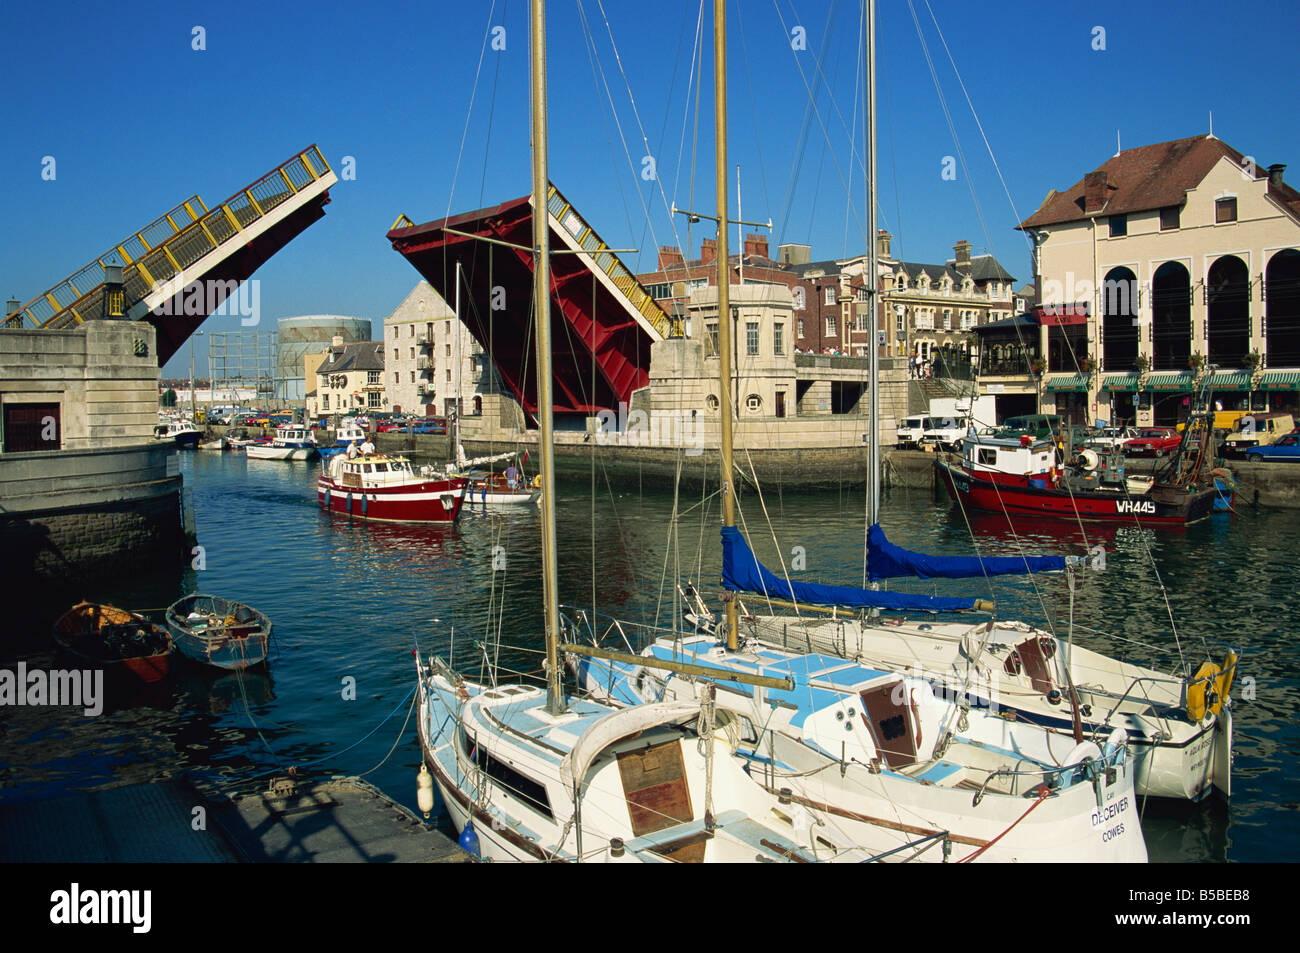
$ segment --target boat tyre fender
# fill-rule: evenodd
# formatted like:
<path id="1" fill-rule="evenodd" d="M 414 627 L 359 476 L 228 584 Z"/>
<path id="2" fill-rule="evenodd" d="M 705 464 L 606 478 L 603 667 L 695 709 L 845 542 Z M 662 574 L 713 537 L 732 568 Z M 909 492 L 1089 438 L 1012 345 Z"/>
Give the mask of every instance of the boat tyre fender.
<path id="1" fill-rule="evenodd" d="M 1075 775 L 1074 780 L 1080 780 L 1080 775 L 1087 778 L 1087 770 L 1091 764 L 1101 760 L 1103 756 L 1102 750 L 1094 741 L 1084 741 L 1075 745 L 1067 755 L 1062 763 L 1063 767 L 1067 769 L 1074 769 Z M 1064 775 L 1059 773 L 1056 777 L 1057 784 Z"/>

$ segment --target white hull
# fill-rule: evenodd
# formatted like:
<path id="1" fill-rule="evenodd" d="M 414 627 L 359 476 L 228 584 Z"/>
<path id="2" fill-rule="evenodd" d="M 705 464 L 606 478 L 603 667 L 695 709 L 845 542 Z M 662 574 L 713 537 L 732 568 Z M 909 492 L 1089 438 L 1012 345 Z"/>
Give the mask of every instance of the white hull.
<path id="1" fill-rule="evenodd" d="M 540 495 L 540 489 L 533 490 L 511 491 L 488 490 L 486 494 L 479 490 L 466 489 L 466 504 L 470 505 L 494 507 L 499 506 L 514 506 L 534 504 L 538 502 Z"/>
<path id="2" fill-rule="evenodd" d="M 286 460 L 308 460 L 314 457 L 317 452 L 315 448 L 308 447 L 302 448 L 276 447 L 249 443 L 245 448 L 246 456 L 253 459 Z"/>
<path id="3" fill-rule="evenodd" d="M 1000 623 L 992 633 L 965 623 L 935 623 L 923 629 L 912 623 L 893 625 L 862 623 L 856 620 L 803 621 L 790 617 L 755 615 L 742 623 L 759 642 L 791 650 L 826 652 L 867 664 L 911 671 L 942 683 L 954 694 L 967 693 L 973 706 L 1016 710 L 1017 716 L 1045 726 L 1056 738 L 1052 750 L 1061 754 L 1073 744 L 1071 708 L 1068 699 L 1052 706 L 1026 670 L 1012 676 L 1003 666 L 1010 649 L 1038 631 L 1019 623 Z M 1079 694 L 1085 730 L 1090 733 L 1120 727 L 1127 732 L 1136 768 L 1136 784 L 1139 795 L 1195 800 L 1208 796 L 1215 785 L 1228 794 L 1228 773 L 1215 767 L 1230 764 L 1231 731 L 1217 730 L 1214 714 L 1195 724 L 1174 714 L 1182 704 L 1182 679 L 1118 661 L 1075 645 L 1070 672 Z M 1064 689 L 1066 682 L 1060 660 L 1071 653 L 1066 640 L 1050 637 L 1058 648 L 1051 662 L 1052 683 Z M 981 663 L 972 667 L 967 659 L 979 653 L 979 643 L 985 644 Z"/>

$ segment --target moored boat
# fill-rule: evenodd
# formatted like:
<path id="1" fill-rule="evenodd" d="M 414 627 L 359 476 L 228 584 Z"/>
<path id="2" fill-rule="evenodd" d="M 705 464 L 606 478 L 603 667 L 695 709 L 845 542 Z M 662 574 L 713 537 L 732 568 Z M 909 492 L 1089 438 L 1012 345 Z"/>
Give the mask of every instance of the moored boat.
<path id="1" fill-rule="evenodd" d="M 53 632 L 54 641 L 68 653 L 107 672 L 122 671 L 145 683 L 156 683 L 168 674 L 171 656 L 175 647 L 168 630 L 139 614 L 110 605 L 82 601 L 73 606 L 54 623 Z"/>
<path id="2" fill-rule="evenodd" d="M 166 624 L 180 653 L 197 662 L 230 670 L 242 669 L 266 661 L 272 624 L 264 614 L 245 604 L 215 596 L 195 594 L 178 600 L 166 610 Z"/>
<path id="3" fill-rule="evenodd" d="M 159 423 L 154 430 L 155 439 L 174 443 L 179 449 L 196 449 L 201 433 L 190 420 L 180 418 Z"/>
<path id="4" fill-rule="evenodd" d="M 317 454 L 317 448 L 311 432 L 300 426 L 283 426 L 277 428 L 275 437 L 269 444 L 251 443 L 245 447 L 245 453 L 251 459 L 307 460 L 314 458 Z"/>
<path id="5" fill-rule="evenodd" d="M 415 472 L 405 457 L 382 454 L 369 454 L 350 458 L 340 455 L 333 457 L 318 480 L 317 491 L 319 504 L 325 510 L 369 520 L 392 522 L 450 522 L 456 519 L 464 500 L 465 480 L 461 478 L 447 478 L 437 475 L 425 476 Z"/>

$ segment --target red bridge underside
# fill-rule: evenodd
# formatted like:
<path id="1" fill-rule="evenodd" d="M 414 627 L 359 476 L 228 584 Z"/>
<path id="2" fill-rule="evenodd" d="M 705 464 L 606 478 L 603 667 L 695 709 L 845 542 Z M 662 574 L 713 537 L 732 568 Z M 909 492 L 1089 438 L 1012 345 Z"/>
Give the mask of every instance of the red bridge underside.
<path id="1" fill-rule="evenodd" d="M 394 229 L 387 234 L 392 244 L 448 303 L 454 305 L 456 262 L 461 263 L 464 280 L 461 290 L 461 320 L 492 359 L 505 385 L 529 415 L 537 413 L 535 345 L 530 329 L 533 274 L 532 245 L 532 206 L 527 196 L 495 206 L 412 227 Z M 554 412 L 589 415 L 630 400 L 633 391 L 648 385 L 651 337 L 575 254 L 552 254 L 550 302 Z M 523 247 L 511 248 L 448 233 L 447 228 Z M 552 229 L 552 250 L 567 248 Z M 492 295 L 493 287 L 504 290 L 504 302 Z M 492 301 L 504 306 L 491 312 Z"/>
<path id="2" fill-rule="evenodd" d="M 199 280 L 215 284 L 205 287 L 205 303 L 220 306 L 227 296 L 223 293 L 229 281 L 243 282 L 278 251 L 289 243 L 308 227 L 324 216 L 324 205 L 329 202 L 329 194 L 325 192 L 255 238 L 214 267 L 204 272 Z M 183 289 L 166 303 L 161 303 L 144 318 L 157 330 L 156 347 L 159 365 L 164 365 L 184 344 L 193 333 L 212 313 L 207 310 L 200 314 L 185 314 L 186 295 Z"/>

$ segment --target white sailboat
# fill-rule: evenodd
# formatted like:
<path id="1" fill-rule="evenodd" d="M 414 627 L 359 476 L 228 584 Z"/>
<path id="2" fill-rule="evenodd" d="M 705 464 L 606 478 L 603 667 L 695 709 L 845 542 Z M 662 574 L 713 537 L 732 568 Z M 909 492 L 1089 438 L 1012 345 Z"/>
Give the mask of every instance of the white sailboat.
<path id="1" fill-rule="evenodd" d="M 483 685 L 465 680 L 439 659 L 417 657 L 418 730 L 423 754 L 419 796 L 423 810 L 432 808 L 432 786 L 436 784 L 464 841 L 475 836 L 481 855 L 496 860 L 641 862 L 864 859 L 850 838 L 835 834 L 846 846 L 816 844 L 809 825 L 795 826 L 809 811 L 798 812 L 758 785 L 729 754 L 715 752 L 713 699 L 626 708 L 584 699 L 570 701 L 563 695 L 558 658 L 560 623 L 557 598 L 549 306 L 549 236 L 546 215 L 545 29 L 543 0 L 532 0 L 532 88 L 534 273 L 544 601 L 548 681 L 546 691 L 523 685 Z"/>

